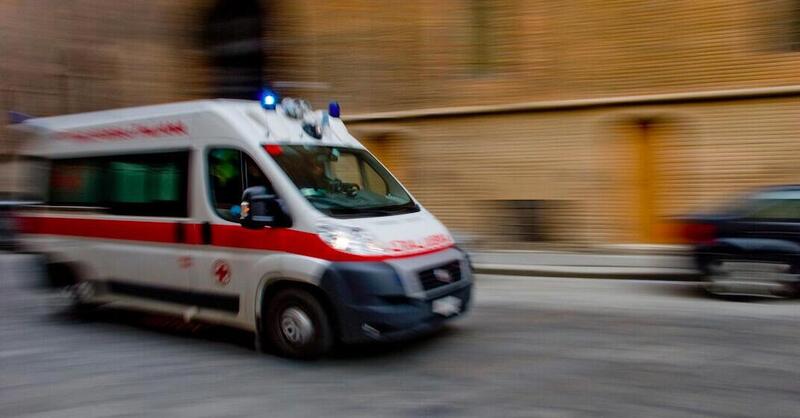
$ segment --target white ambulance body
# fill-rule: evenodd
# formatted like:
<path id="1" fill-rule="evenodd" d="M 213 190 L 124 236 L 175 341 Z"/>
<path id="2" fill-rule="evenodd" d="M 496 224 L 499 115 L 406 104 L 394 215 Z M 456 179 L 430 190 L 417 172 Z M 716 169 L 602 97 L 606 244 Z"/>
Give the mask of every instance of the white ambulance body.
<path id="1" fill-rule="evenodd" d="M 467 310 L 473 281 L 467 256 L 455 246 L 446 228 L 419 204 L 346 129 L 335 106 L 327 112 L 313 111 L 302 101 L 288 99 L 279 104 L 229 100 L 207 100 L 30 119 L 18 125 L 35 134 L 24 155 L 41 163 L 41 179 L 47 191 L 42 204 L 29 207 L 18 217 L 24 246 L 48 259 L 51 285 L 70 287 L 81 306 L 109 304 L 170 313 L 255 331 L 257 343 L 269 344 L 285 355 L 301 357 L 321 355 L 337 340 L 348 342 L 394 339 L 432 329 Z"/>

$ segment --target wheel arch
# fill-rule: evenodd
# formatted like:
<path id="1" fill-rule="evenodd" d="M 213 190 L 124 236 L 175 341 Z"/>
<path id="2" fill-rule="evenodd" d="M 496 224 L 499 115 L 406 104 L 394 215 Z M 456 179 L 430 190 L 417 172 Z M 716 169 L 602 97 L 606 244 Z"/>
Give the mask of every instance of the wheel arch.
<path id="1" fill-rule="evenodd" d="M 256 329 L 260 331 L 265 309 L 268 305 L 270 300 L 283 290 L 288 289 L 298 289 L 308 293 L 318 300 L 329 317 L 330 324 L 336 337 L 339 338 L 339 324 L 337 311 L 329 294 L 323 289 L 317 285 L 308 281 L 294 279 L 283 277 L 277 277 L 263 280 L 259 288 L 255 302 L 255 315 Z"/>
<path id="2" fill-rule="evenodd" d="M 58 261 L 47 259 L 45 263 L 44 279 L 47 287 L 55 288 L 64 287 L 76 284 L 83 278 L 87 278 L 87 267 L 81 263 L 76 261 Z"/>

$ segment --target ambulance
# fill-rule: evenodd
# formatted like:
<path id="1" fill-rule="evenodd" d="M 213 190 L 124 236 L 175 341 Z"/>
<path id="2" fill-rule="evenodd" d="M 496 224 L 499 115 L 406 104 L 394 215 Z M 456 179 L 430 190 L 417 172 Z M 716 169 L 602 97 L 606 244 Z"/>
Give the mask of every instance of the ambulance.
<path id="1" fill-rule="evenodd" d="M 34 168 L 42 191 L 41 203 L 26 207 L 17 217 L 25 251 L 41 254 L 47 262 L 47 284 L 68 290 L 77 307 L 114 306 L 178 315 L 189 321 L 205 321 L 254 331 L 256 345 L 289 357 L 312 358 L 326 353 L 334 344 L 404 339 L 434 330 L 469 309 L 473 278 L 467 254 L 455 246 L 451 235 L 343 125 L 338 104 L 332 101 L 327 111 L 313 110 L 305 101 L 265 94 L 260 101 L 204 100 L 50 117 L 26 119 L 13 126 L 30 134 L 23 157 Z"/>

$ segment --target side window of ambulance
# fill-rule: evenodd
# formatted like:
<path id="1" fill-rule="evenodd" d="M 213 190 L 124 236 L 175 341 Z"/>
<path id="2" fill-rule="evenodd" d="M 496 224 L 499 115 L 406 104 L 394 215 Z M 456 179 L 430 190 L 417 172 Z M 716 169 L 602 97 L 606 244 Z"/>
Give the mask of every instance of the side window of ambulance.
<path id="1" fill-rule="evenodd" d="M 272 188 L 264 174 L 250 156 L 236 149 L 224 148 L 218 148 L 209 150 L 208 157 L 208 165 L 211 203 L 215 210 L 222 218 L 237 223 L 240 215 L 240 206 L 242 194 L 247 187 L 258 186 L 265 186 L 271 192 Z"/>
<path id="2" fill-rule="evenodd" d="M 97 159 L 71 159 L 69 160 L 57 160 L 53 161 L 50 173 L 50 183 L 48 204 L 55 206 L 75 206 L 98 207 L 103 206 L 101 178 L 101 167 Z"/>
<path id="3" fill-rule="evenodd" d="M 51 167 L 48 204 L 54 206 L 81 206 L 119 215 L 167 217 L 187 217 L 188 169 L 189 151 L 152 154 L 109 156 L 74 159 L 54 160 Z"/>

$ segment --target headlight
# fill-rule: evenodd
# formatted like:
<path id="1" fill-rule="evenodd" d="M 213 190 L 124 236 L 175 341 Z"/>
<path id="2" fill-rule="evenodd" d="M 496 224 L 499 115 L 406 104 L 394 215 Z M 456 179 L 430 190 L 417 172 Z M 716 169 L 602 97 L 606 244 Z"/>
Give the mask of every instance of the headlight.
<path id="1" fill-rule="evenodd" d="M 317 225 L 317 233 L 322 240 L 331 247 L 339 251 L 357 255 L 383 255 L 387 253 L 369 233 L 360 228 L 343 225 L 323 224 Z"/>

